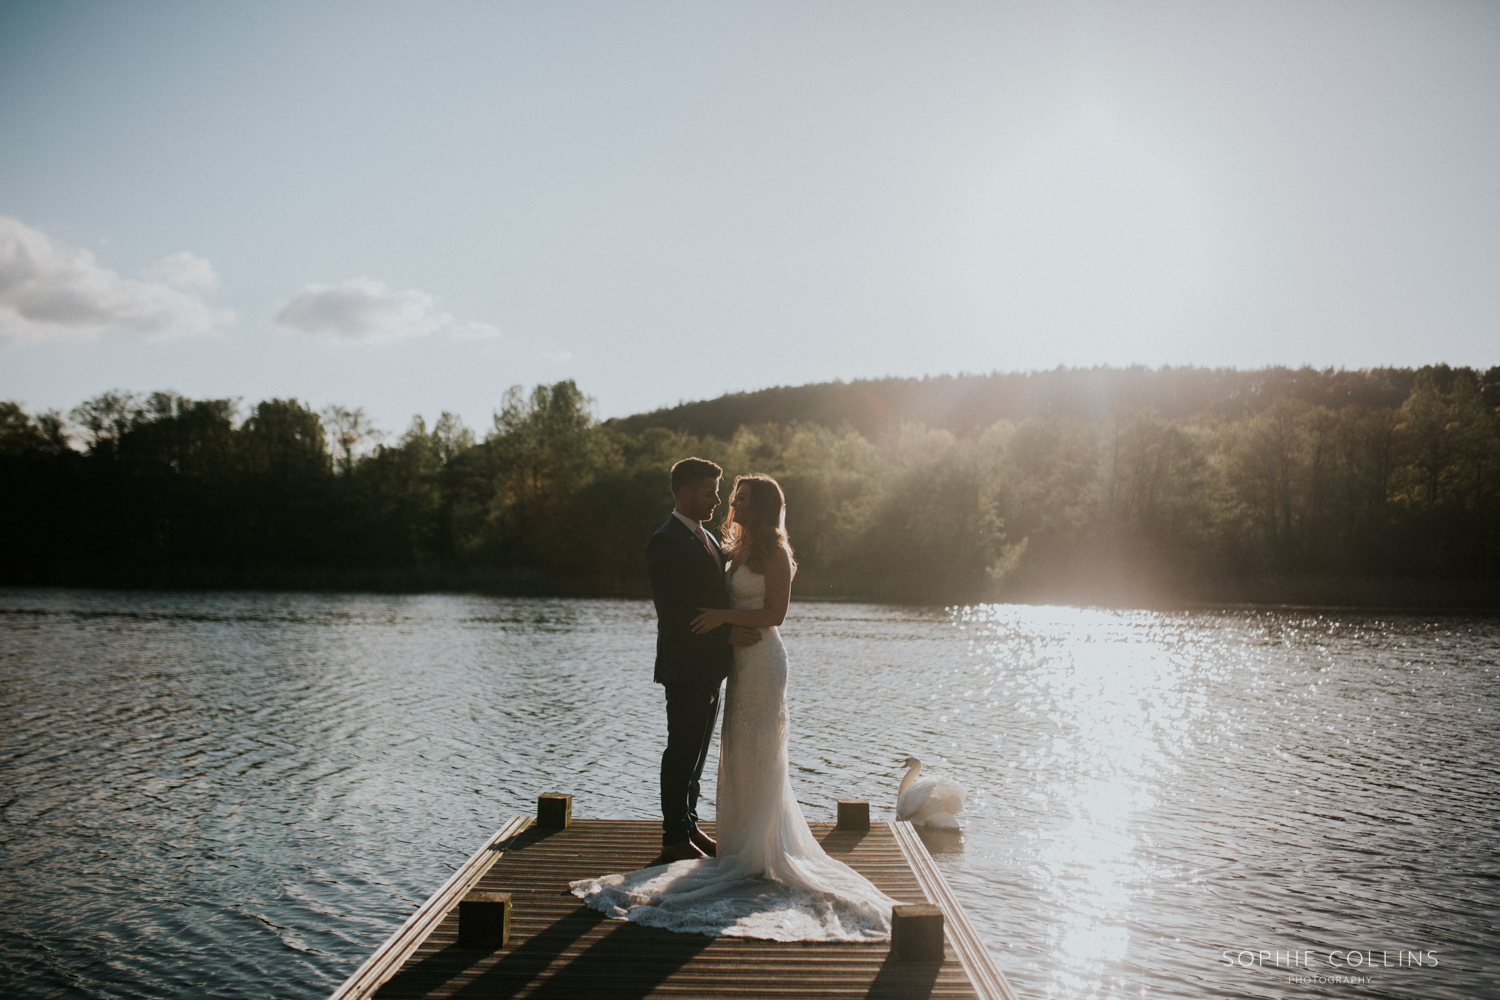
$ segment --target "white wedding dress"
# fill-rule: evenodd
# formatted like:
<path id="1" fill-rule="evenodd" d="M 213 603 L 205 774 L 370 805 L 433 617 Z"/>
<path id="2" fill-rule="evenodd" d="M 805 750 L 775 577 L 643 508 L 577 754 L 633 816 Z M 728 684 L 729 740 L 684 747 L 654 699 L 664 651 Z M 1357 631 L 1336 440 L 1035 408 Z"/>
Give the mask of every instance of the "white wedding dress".
<path id="1" fill-rule="evenodd" d="M 788 771 L 787 654 L 776 628 L 768 628 L 760 644 L 736 648 L 728 683 L 721 741 L 717 796 L 718 856 L 572 882 L 573 893 L 609 916 L 677 931 L 781 940 L 883 940 L 889 938 L 892 900 L 848 866 L 827 856 L 811 833 L 793 793 Z M 764 608 L 765 578 L 741 565 L 729 579 L 733 609 Z"/>

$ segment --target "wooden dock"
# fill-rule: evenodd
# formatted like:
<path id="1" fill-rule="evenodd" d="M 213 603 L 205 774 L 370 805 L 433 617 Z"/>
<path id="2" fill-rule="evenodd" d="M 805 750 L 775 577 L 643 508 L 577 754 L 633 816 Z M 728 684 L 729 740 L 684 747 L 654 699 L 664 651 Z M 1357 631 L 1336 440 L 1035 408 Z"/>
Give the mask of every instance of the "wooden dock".
<path id="1" fill-rule="evenodd" d="M 418 998 L 537 998 L 541 1000 L 643 1000 L 648 997 L 697 998 L 954 998 L 1015 1000 L 1015 994 L 992 961 L 915 831 L 906 822 L 871 823 L 867 830 L 838 828 L 832 823 L 810 824 L 827 854 L 845 862 L 899 902 L 935 904 L 942 911 L 943 961 L 904 961 L 888 943 L 787 942 L 682 934 L 611 919 L 585 906 L 567 890 L 569 881 L 645 867 L 659 854 L 660 823 L 652 821 L 566 819 L 567 826 L 542 827 L 531 817 L 517 817 L 505 825 L 331 996 L 331 1000 Z M 459 902 L 476 891 L 510 893 L 509 941 L 499 949 L 459 947 Z"/>

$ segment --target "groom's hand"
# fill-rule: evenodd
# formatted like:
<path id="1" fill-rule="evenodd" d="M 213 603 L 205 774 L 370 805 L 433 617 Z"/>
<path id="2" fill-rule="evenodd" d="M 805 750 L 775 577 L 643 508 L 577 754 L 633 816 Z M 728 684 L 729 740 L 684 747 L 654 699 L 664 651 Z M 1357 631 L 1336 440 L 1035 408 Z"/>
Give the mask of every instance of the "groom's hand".
<path id="1" fill-rule="evenodd" d="M 760 642 L 763 637 L 759 629 L 736 625 L 732 625 L 727 642 L 733 646 L 746 647 L 752 646 Z"/>

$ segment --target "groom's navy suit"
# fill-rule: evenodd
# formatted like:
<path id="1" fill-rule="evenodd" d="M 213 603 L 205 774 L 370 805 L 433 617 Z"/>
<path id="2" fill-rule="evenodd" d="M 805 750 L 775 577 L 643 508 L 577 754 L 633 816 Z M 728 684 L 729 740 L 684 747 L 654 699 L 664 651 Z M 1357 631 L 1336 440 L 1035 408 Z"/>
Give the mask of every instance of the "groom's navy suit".
<path id="1" fill-rule="evenodd" d="M 729 608 L 722 553 L 711 534 L 707 547 L 674 513 L 652 537 L 647 548 L 648 570 L 659 623 L 654 679 L 665 686 L 668 720 L 668 743 L 661 762 L 661 793 L 664 847 L 685 841 L 697 824 L 696 808 L 702 774 L 718 713 L 721 682 L 728 676 L 733 659 L 733 647 L 728 644 L 730 626 L 726 625 L 696 636 L 690 626 L 702 608 Z"/>

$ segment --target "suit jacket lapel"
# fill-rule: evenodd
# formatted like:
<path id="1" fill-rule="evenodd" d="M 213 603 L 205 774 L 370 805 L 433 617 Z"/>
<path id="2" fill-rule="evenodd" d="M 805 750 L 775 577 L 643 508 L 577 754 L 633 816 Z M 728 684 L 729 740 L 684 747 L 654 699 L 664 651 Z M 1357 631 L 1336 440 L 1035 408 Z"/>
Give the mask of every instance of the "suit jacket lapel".
<path id="1" fill-rule="evenodd" d="M 709 539 L 709 543 L 710 555 L 714 562 L 717 570 L 722 574 L 723 570 L 723 562 L 722 549 L 718 541 L 705 528 L 703 536 Z"/>
<path id="2" fill-rule="evenodd" d="M 714 566 L 716 573 L 722 576 L 723 568 L 721 551 L 717 550 L 717 543 L 704 529 L 703 536 L 710 539 L 709 545 L 705 545 L 701 538 L 673 514 L 671 519 L 687 537 L 693 548 L 700 553 Z"/>
<path id="3" fill-rule="evenodd" d="M 694 535 L 693 542 L 698 549 L 705 554 L 711 563 L 715 566 L 716 572 L 722 574 L 722 560 L 717 548 L 717 544 L 704 529 L 702 536 Z M 702 539 L 709 539 L 706 545 Z"/>

